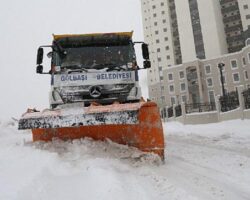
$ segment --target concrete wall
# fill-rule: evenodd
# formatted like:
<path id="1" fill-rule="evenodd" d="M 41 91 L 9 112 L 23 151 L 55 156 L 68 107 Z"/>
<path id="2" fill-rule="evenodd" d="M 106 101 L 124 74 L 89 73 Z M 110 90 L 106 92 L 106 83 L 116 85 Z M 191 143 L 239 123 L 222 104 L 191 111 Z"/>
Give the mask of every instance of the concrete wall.
<path id="1" fill-rule="evenodd" d="M 250 109 L 246 110 L 244 110 L 244 119 L 250 119 Z"/>
<path id="2" fill-rule="evenodd" d="M 201 124 L 214 123 L 218 122 L 218 115 L 216 110 L 215 112 L 211 112 L 197 113 L 187 114 L 184 121 L 184 124 Z"/>
<path id="3" fill-rule="evenodd" d="M 247 30 L 249 25 L 250 25 L 250 19 L 247 19 L 246 16 L 250 14 L 250 1 L 248 0 L 238 0 L 239 7 L 242 23 L 244 32 L 245 31 Z M 243 7 L 245 6 L 247 5 L 249 7 L 246 9 Z"/>
<path id="4" fill-rule="evenodd" d="M 149 86 L 159 83 L 159 78 L 160 72 L 158 68 L 162 67 L 163 69 L 168 67 L 168 65 L 174 65 L 175 63 L 174 53 L 173 46 L 173 41 L 171 29 L 171 20 L 169 16 L 169 8 L 168 1 L 155 1 L 141 0 L 141 9 L 143 22 L 144 36 L 144 41 L 149 44 L 150 56 L 152 67 L 151 69 L 147 70 L 148 78 L 148 84 Z M 164 14 L 161 12 L 164 11 Z M 165 48 L 168 47 L 168 49 Z M 160 58 L 160 60 L 157 59 Z"/>
<path id="5" fill-rule="evenodd" d="M 189 1 L 177 0 L 175 0 L 176 9 L 178 26 L 179 31 L 180 43 L 182 55 L 182 61 L 183 63 L 186 62 L 196 59 L 196 54 L 194 38 L 193 33 L 191 18 L 189 6 Z"/>
<path id="6" fill-rule="evenodd" d="M 225 68 L 223 71 L 223 73 L 226 78 L 225 88 L 228 92 L 235 91 L 235 88 L 243 84 L 245 88 L 250 87 L 250 46 L 247 46 L 240 51 L 240 52 L 229 54 L 223 56 L 217 57 L 210 59 L 200 60 L 196 60 L 189 62 L 184 63 L 179 65 L 170 67 L 167 69 L 163 70 L 163 75 L 164 79 L 162 82 L 162 86 L 164 86 L 163 95 L 165 98 L 165 104 L 169 106 L 171 105 L 171 97 L 176 99 L 176 103 L 182 103 L 182 96 L 187 96 L 187 103 L 192 103 L 189 98 L 189 92 L 187 86 L 185 91 L 180 90 L 181 83 L 187 83 L 186 69 L 191 66 L 195 66 L 201 72 L 199 78 L 199 87 L 203 89 L 202 94 L 203 94 L 202 98 L 204 102 L 209 102 L 209 96 L 208 98 L 209 91 L 213 91 L 215 96 L 221 95 L 222 92 L 219 69 L 218 68 L 218 63 L 222 62 L 225 63 Z M 157 98 L 160 103 L 160 92 L 156 92 L 155 87 L 159 87 L 159 85 L 155 84 L 149 86 L 149 95 L 152 100 L 153 97 L 155 101 Z M 233 78 L 233 73 L 238 73 L 240 77 L 240 81 L 235 82 Z M 232 59 L 237 61 L 237 67 L 232 69 L 231 63 Z M 169 91 L 169 86 L 173 84 L 175 89 L 173 93 Z M 210 73 L 206 73 L 205 69 L 209 64 L 211 71 Z M 212 86 L 207 85 L 207 81 L 210 78 L 212 78 Z M 168 74 L 173 74 L 173 80 L 171 81 L 168 80 Z M 180 78 L 179 74 L 180 70 L 184 72 L 184 78 Z M 245 60 L 245 64 L 243 64 L 243 57 Z M 247 72 L 248 78 L 245 77 Z"/>
<path id="7" fill-rule="evenodd" d="M 223 113 L 220 113 L 219 117 L 219 121 L 225 121 L 237 119 L 241 119 L 243 114 L 241 110 L 240 109 L 237 109 Z"/>
<path id="8" fill-rule="evenodd" d="M 185 105 L 184 103 L 181 104 L 182 110 L 182 116 L 178 117 L 175 117 L 175 111 L 174 113 L 174 117 L 168 118 L 163 120 L 166 121 L 170 122 L 172 121 L 176 121 L 180 122 L 184 124 L 201 124 L 214 123 L 218 122 L 223 121 L 238 119 L 242 119 L 242 120 L 246 119 L 250 119 L 250 109 L 245 109 L 243 95 L 242 97 L 243 86 L 239 86 L 238 89 L 240 106 L 237 109 L 226 112 L 221 112 L 220 104 L 219 102 L 219 98 L 216 99 L 216 111 L 206 112 L 200 112 L 188 114 L 186 114 Z"/>
<path id="9" fill-rule="evenodd" d="M 224 29 L 224 25 L 222 19 L 222 15 L 220 9 L 220 2 L 217 0 L 197 0 L 199 11 L 200 18 L 200 22 L 202 30 L 203 39 L 205 51 L 206 59 L 209 59 L 219 55 L 222 55 L 227 53 L 227 46 L 226 37 Z"/>

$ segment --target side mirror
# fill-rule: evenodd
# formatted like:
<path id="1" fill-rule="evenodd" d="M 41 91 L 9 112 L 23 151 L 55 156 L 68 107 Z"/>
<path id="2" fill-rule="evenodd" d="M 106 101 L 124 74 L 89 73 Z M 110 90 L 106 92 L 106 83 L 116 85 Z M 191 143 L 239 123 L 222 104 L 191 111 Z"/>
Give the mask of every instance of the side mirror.
<path id="1" fill-rule="evenodd" d="M 43 73 L 43 66 L 42 65 L 38 65 L 36 69 L 36 73 L 41 74 Z"/>
<path id="2" fill-rule="evenodd" d="M 143 64 L 145 69 L 151 68 L 151 62 L 147 60 L 148 61 L 144 61 Z"/>
<path id="3" fill-rule="evenodd" d="M 53 52 L 49 52 L 47 55 L 48 58 L 52 58 Z"/>
<path id="4" fill-rule="evenodd" d="M 143 57 L 145 60 L 149 60 L 149 55 L 148 44 L 143 43 L 142 46 L 142 51 Z"/>
<path id="5" fill-rule="evenodd" d="M 37 52 L 37 65 L 38 65 L 42 64 L 43 58 L 44 53 L 43 48 L 40 47 Z"/>

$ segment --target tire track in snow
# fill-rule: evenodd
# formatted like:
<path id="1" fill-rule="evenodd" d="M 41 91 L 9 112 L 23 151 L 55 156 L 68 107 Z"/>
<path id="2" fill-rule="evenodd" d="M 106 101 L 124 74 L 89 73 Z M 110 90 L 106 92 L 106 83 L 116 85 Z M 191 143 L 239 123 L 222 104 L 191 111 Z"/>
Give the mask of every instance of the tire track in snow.
<path id="1" fill-rule="evenodd" d="M 250 193 L 248 190 L 249 182 L 241 183 L 240 177 L 230 176 L 230 173 L 224 171 L 225 166 L 218 164 L 216 166 L 218 155 L 224 156 L 233 157 L 237 154 L 235 151 L 231 152 L 224 149 L 214 148 L 211 146 L 207 147 L 202 145 L 202 140 L 198 144 L 190 142 L 190 137 L 186 137 L 180 141 L 174 137 L 169 137 L 167 141 L 167 149 L 166 159 L 167 159 L 165 172 L 160 170 L 159 174 L 165 174 L 166 177 L 178 186 L 183 188 L 202 199 L 229 200 L 241 199 L 248 200 L 250 195 Z M 216 167 L 210 167 L 214 163 Z M 237 171 L 237 168 L 233 169 Z"/>

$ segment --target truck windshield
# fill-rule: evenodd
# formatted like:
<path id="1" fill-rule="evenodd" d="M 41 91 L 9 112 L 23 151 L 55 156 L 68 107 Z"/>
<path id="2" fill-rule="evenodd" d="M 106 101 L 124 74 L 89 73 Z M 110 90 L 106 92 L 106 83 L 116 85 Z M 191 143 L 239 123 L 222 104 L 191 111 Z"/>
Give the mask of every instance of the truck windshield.
<path id="1" fill-rule="evenodd" d="M 127 45 L 125 46 L 99 46 L 95 47 L 91 46 L 72 48 L 67 48 L 65 49 L 67 53 L 65 54 L 67 55 L 62 58 L 61 59 L 61 67 L 64 68 L 74 68 L 96 69 L 100 69 L 118 66 L 128 65 L 130 63 L 132 64 L 133 60 L 135 60 L 135 56 L 134 49 L 132 45 Z"/>

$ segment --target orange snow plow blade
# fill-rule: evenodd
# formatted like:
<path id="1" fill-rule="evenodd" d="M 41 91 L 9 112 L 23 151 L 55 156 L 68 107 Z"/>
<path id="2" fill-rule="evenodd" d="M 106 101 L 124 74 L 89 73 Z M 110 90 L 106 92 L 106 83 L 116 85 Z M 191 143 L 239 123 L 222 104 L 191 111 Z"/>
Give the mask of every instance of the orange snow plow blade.
<path id="1" fill-rule="evenodd" d="M 115 104 L 104 106 L 102 105 L 78 108 L 77 111 L 72 112 L 72 108 L 63 112 L 62 109 L 48 110 L 41 112 L 31 112 L 25 113 L 19 121 L 19 129 L 32 129 L 33 141 L 50 141 L 54 138 L 58 138 L 63 140 L 76 139 L 87 137 L 93 138 L 95 140 L 102 140 L 109 139 L 114 142 L 125 145 L 135 147 L 142 151 L 158 154 L 164 160 L 164 140 L 162 124 L 157 105 L 152 102 L 141 102 L 139 103 Z"/>

